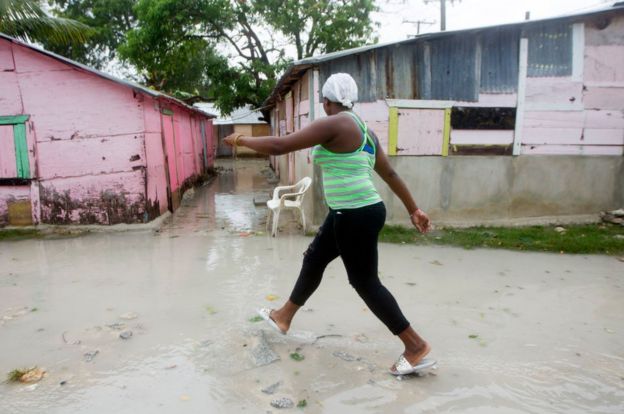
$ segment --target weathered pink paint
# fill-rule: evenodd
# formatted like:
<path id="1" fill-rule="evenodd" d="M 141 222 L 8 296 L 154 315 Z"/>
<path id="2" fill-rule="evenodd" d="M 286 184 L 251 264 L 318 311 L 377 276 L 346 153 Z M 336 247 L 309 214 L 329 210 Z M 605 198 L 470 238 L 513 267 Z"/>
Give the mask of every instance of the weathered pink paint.
<path id="1" fill-rule="evenodd" d="M 583 93 L 583 102 L 585 109 L 621 110 L 624 106 L 624 87 L 595 87 L 587 86 L 585 91 Z"/>
<path id="2" fill-rule="evenodd" d="M 12 48 L 10 43 L 0 42 L 0 72 L 13 71 L 15 67 L 12 52 Z"/>
<path id="3" fill-rule="evenodd" d="M 0 72 L 0 113 L 2 116 L 17 115 L 24 113 L 20 95 L 17 79 L 17 75 L 14 71 Z"/>
<path id="4" fill-rule="evenodd" d="M 144 134 L 133 134 L 131 135 L 122 135 L 111 137 L 78 138 L 71 140 L 47 141 L 39 142 L 37 146 L 39 157 L 39 175 L 49 178 L 68 177 L 128 171 L 145 166 Z M 74 156 L 66 156 L 71 153 Z"/>
<path id="5" fill-rule="evenodd" d="M 442 152 L 445 110 L 440 109 L 399 109 L 399 119 L 398 130 L 397 151 L 399 155 L 441 155 Z"/>
<path id="6" fill-rule="evenodd" d="M 624 130 L 620 129 L 594 129 L 586 128 L 583 133 L 583 140 L 586 145 L 617 145 L 621 146 L 624 145 Z"/>
<path id="7" fill-rule="evenodd" d="M 524 128 L 582 128 L 584 125 L 585 115 L 584 111 L 526 111 L 524 114 Z"/>
<path id="8" fill-rule="evenodd" d="M 522 144 L 542 144 L 546 145 L 573 144 L 582 145 L 583 128 L 524 128 L 522 133 L 523 135 Z"/>
<path id="9" fill-rule="evenodd" d="M 299 107 L 298 114 L 301 115 L 305 115 L 309 114 L 310 110 L 310 101 L 308 100 L 304 100 L 299 103 Z"/>
<path id="10" fill-rule="evenodd" d="M 354 108 L 354 111 L 364 120 L 367 125 L 378 137 L 381 147 L 387 151 L 388 143 L 389 108 L 385 101 L 375 101 L 377 102 L 365 103 L 357 103 Z"/>
<path id="11" fill-rule="evenodd" d="M 204 173 L 214 160 L 213 154 L 204 154 L 204 140 L 207 151 L 213 151 L 212 124 L 206 115 L 164 95 L 155 96 L 151 91 L 106 78 L 96 72 L 81 68 L 68 61 L 59 60 L 23 43 L 0 38 L 0 116 L 30 115 L 26 125 L 29 163 L 33 180 L 27 188 L 33 210 L 33 222 L 114 224 L 120 222 L 145 222 L 176 206 L 169 203 L 168 193 L 178 190 Z M 9 129 L 0 126 L 0 170 L 15 175 L 15 160 L 4 155 L 11 153 L 5 138 Z M 7 196 L 0 203 L 0 225 L 6 222 Z M 0 186 L 0 194 L 13 193 L 17 186 Z M 206 131 L 203 138 L 200 131 L 202 122 Z"/>
<path id="12" fill-rule="evenodd" d="M 450 144 L 461 145 L 508 145 L 513 143 L 514 135 L 514 130 L 452 130 L 450 136 Z"/>
<path id="13" fill-rule="evenodd" d="M 623 146 L 608 146 L 572 145 L 522 145 L 521 154 L 538 155 L 596 155 L 619 156 L 623 154 Z"/>
<path id="14" fill-rule="evenodd" d="M 620 129 L 624 130 L 624 110 L 588 110 L 584 111 L 584 117 L 585 115 L 583 126 L 586 128 L 597 128 Z"/>
<path id="15" fill-rule="evenodd" d="M 604 85 L 623 86 L 624 84 L 624 47 L 621 45 L 603 45 L 599 46 L 587 46 L 585 50 L 584 75 L 586 85 Z"/>
<path id="16" fill-rule="evenodd" d="M 17 176 L 16 160 L 15 155 L 15 148 L 13 134 L 13 125 L 0 125 L 0 178 L 12 178 Z"/>
<path id="17" fill-rule="evenodd" d="M 583 83 L 579 81 L 574 81 L 568 78 L 527 78 L 526 83 L 526 89 L 525 104 L 528 111 L 535 107 L 542 108 L 556 108 L 556 110 L 575 110 L 582 101 L 583 95 Z"/>

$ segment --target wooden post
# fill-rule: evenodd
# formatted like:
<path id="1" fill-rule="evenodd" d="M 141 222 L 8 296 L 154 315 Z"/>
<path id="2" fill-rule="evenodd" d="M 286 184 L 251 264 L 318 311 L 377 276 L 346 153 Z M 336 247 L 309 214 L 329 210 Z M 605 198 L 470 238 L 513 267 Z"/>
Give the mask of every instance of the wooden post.
<path id="1" fill-rule="evenodd" d="M 389 107 L 389 118 L 388 141 L 388 155 L 395 156 L 397 155 L 398 133 L 398 107 Z"/>
<path id="2" fill-rule="evenodd" d="M 519 59 L 519 65 L 518 82 L 517 95 L 516 118 L 513 147 L 513 155 L 515 156 L 520 155 L 521 151 L 523 125 L 524 123 L 524 116 L 527 74 L 528 62 L 528 38 L 520 38 Z"/>

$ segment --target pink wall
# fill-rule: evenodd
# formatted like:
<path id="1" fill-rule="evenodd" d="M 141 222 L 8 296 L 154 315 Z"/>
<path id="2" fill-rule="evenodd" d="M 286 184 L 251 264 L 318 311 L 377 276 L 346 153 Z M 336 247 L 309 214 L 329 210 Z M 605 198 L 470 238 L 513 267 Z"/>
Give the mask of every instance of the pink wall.
<path id="1" fill-rule="evenodd" d="M 155 218 L 169 207 L 167 199 L 167 183 L 161 109 L 162 102 L 131 87 L 114 82 L 9 41 L 0 38 L 0 116 L 27 114 L 31 116 L 27 124 L 27 137 L 31 174 L 36 180 L 29 190 L 35 222 L 62 223 L 90 223 L 113 224 L 121 222 L 142 222 Z M 172 185 L 177 189 L 185 180 L 202 173 L 203 164 L 198 163 L 202 148 L 194 146 L 198 135 L 191 125 L 190 111 L 181 105 L 173 104 L 178 153 L 174 158 L 180 168 L 172 177 Z M 23 197 L 15 186 L 0 187 L 2 195 L 17 192 Z M 6 202 L 0 202 L 0 216 L 6 216 Z M 2 139 L 1 146 L 9 140 Z"/>
<path id="2" fill-rule="evenodd" d="M 522 154 L 531 154 L 622 155 L 624 151 L 624 63 L 624 38 L 620 35 L 624 30 L 624 17 L 617 16 L 611 19 L 607 27 L 596 28 L 588 21 L 584 26 L 584 43 L 582 48 L 583 58 L 579 72 L 582 73 L 582 80 L 571 77 L 555 78 L 527 78 L 526 104 L 528 109 L 524 114 L 524 123 L 522 135 Z"/>
<path id="3" fill-rule="evenodd" d="M 159 103 L 154 99 L 150 97 L 146 97 L 144 104 L 144 112 L 145 132 L 144 139 L 147 169 L 147 205 L 151 216 L 157 216 L 167 211 L 168 207 L 167 188 L 166 167 L 163 148 L 163 143 L 161 121 L 161 116 L 159 108 Z"/>

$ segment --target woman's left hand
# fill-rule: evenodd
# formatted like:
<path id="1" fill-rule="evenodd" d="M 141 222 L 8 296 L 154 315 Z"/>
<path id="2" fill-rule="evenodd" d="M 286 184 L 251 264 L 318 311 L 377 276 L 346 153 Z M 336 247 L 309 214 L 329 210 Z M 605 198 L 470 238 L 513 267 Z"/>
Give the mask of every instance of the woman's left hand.
<path id="1" fill-rule="evenodd" d="M 428 216 L 424 211 L 418 209 L 410 215 L 411 223 L 418 229 L 418 231 L 424 234 L 431 230 L 431 224 L 430 220 Z"/>

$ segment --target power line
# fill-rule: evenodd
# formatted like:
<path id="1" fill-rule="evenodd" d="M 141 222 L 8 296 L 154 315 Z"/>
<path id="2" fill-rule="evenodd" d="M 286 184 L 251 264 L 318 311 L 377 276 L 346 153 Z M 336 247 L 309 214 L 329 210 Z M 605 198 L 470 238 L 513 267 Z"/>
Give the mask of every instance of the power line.
<path id="1" fill-rule="evenodd" d="M 438 2 L 440 3 L 440 7 L 441 31 L 445 31 L 446 29 L 446 2 L 447 0 L 424 0 L 425 5 L 426 5 L 431 2 Z M 461 2 L 461 0 L 448 0 L 449 1 L 453 4 L 457 1 L 457 2 Z"/>

